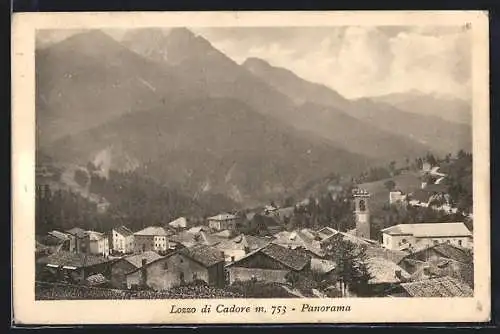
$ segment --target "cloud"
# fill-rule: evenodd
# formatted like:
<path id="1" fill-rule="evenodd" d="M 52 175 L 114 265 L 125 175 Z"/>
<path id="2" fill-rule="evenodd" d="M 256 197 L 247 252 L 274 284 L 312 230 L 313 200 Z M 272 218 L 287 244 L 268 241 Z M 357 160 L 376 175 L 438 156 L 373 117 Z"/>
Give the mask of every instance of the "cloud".
<path id="1" fill-rule="evenodd" d="M 305 79 L 327 85 L 349 98 L 378 95 L 414 90 L 430 93 L 451 95 L 468 99 L 470 92 L 470 43 L 468 33 L 460 26 L 446 27 L 358 27 L 349 27 L 303 28 L 240 28 L 200 29 L 196 32 L 208 39 L 216 47 L 239 63 L 248 57 L 259 57 L 274 65 L 290 69 Z"/>

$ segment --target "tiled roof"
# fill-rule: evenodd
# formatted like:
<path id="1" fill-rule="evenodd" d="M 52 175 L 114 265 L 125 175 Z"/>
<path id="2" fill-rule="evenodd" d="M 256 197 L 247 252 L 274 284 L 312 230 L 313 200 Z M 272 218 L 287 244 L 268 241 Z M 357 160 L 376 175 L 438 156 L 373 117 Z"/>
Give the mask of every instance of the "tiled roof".
<path id="1" fill-rule="evenodd" d="M 264 254 L 288 267 L 298 271 L 303 269 L 310 261 L 310 257 L 304 252 L 297 250 L 290 249 L 276 244 L 270 244 L 259 251 Z"/>
<path id="2" fill-rule="evenodd" d="M 180 249 L 179 253 L 189 258 L 190 258 L 206 267 L 210 267 L 220 262 L 224 262 L 225 260 L 224 256 L 223 256 L 222 252 L 212 247 L 204 245 L 199 245 L 191 247 Z"/>
<path id="3" fill-rule="evenodd" d="M 87 236 L 87 235 L 86 231 L 80 228 L 76 227 L 75 227 L 71 229 L 66 231 L 68 233 L 77 237 L 78 238 L 83 238 Z"/>
<path id="4" fill-rule="evenodd" d="M 320 242 L 314 239 L 312 235 L 310 236 L 302 231 L 295 230 L 290 232 L 288 231 L 282 231 L 274 235 L 275 239 L 273 242 L 275 244 L 287 247 L 291 247 L 292 249 L 299 248 L 303 248 L 307 250 L 316 255 L 321 257 L 325 255 L 324 251 L 321 248 Z"/>
<path id="5" fill-rule="evenodd" d="M 369 258 L 367 261 L 367 265 L 370 273 L 372 277 L 369 281 L 370 284 L 389 283 L 400 283 L 400 278 L 395 274 L 398 270 L 404 278 L 409 278 L 410 274 L 400 267 L 395 263 L 389 260 L 382 258 Z"/>
<path id="6" fill-rule="evenodd" d="M 401 286 L 410 296 L 423 298 L 430 297 L 473 297 L 473 290 L 466 284 L 456 279 L 455 279 L 448 276 L 437 278 L 407 283 L 402 283 Z"/>
<path id="7" fill-rule="evenodd" d="M 264 247 L 271 243 L 272 239 L 265 238 L 248 235 L 241 234 L 232 239 L 223 241 L 216 246 L 219 250 L 243 250 L 247 248 L 251 251 L 253 251 Z"/>
<path id="8" fill-rule="evenodd" d="M 69 236 L 65 233 L 55 230 L 52 231 L 47 233 L 51 236 L 61 240 L 61 241 L 68 240 L 69 238 Z"/>
<path id="9" fill-rule="evenodd" d="M 366 247 L 366 253 L 369 258 L 383 258 L 391 261 L 397 264 L 398 263 L 404 258 L 408 255 L 408 252 L 396 250 L 390 250 L 380 246 L 376 246 L 375 245 L 371 246 Z"/>
<path id="10" fill-rule="evenodd" d="M 472 255 L 468 253 L 465 249 L 446 243 L 440 243 L 440 244 L 428 246 L 414 251 L 405 258 L 419 259 L 422 254 L 430 250 L 434 250 L 440 256 L 444 258 L 452 259 L 456 261 L 464 263 L 468 263 L 472 262 Z"/>
<path id="11" fill-rule="evenodd" d="M 472 234 L 467 228 L 464 223 L 428 223 L 406 224 L 401 224 L 397 225 L 381 230 L 381 232 L 386 234 L 393 235 L 412 235 L 415 237 L 449 237 L 468 236 L 472 236 Z"/>
<path id="12" fill-rule="evenodd" d="M 114 231 L 123 236 L 129 236 L 133 235 L 133 233 L 130 229 L 125 226 L 120 226 L 116 228 L 115 227 Z"/>
<path id="13" fill-rule="evenodd" d="M 336 268 L 336 263 L 333 261 L 329 260 L 312 258 L 311 261 L 311 270 L 315 272 L 324 274 L 330 272 Z"/>
<path id="14" fill-rule="evenodd" d="M 134 235 L 149 236 L 165 236 L 168 234 L 167 233 L 163 227 L 153 226 L 149 226 L 151 227 L 147 227 L 135 233 L 134 234 Z"/>
<path id="15" fill-rule="evenodd" d="M 158 253 L 152 251 L 148 251 L 138 254 L 131 255 L 123 258 L 122 259 L 132 264 L 134 267 L 139 268 L 142 266 L 142 260 L 146 258 L 146 264 L 148 264 L 161 258 L 163 257 L 158 254 Z"/>
<path id="16" fill-rule="evenodd" d="M 78 268 L 87 267 L 108 262 L 110 262 L 110 260 L 100 256 L 88 254 L 88 255 L 81 253 L 76 253 L 65 251 L 59 251 L 46 257 L 39 259 L 36 263 L 44 264 L 48 264 L 58 266 L 69 266 Z"/>
<path id="17" fill-rule="evenodd" d="M 169 237 L 170 241 L 182 244 L 186 247 L 191 247 L 197 245 L 204 245 L 211 246 L 215 245 L 225 239 L 214 235 L 211 235 L 202 231 L 197 233 L 192 233 L 188 231 L 184 231 L 179 233 L 178 233 Z"/>
<path id="18" fill-rule="evenodd" d="M 332 228 L 328 227 L 324 227 L 317 231 L 318 234 L 324 238 L 330 237 L 338 233 L 338 231 Z"/>
<path id="19" fill-rule="evenodd" d="M 180 217 L 168 223 L 169 226 L 176 227 L 186 227 L 187 225 L 187 221 L 185 217 Z"/>
<path id="20" fill-rule="evenodd" d="M 433 249 L 441 255 L 446 258 L 452 259 L 463 263 L 469 263 L 473 261 L 471 254 L 469 254 L 466 250 L 447 243 L 442 243 L 437 245 L 433 246 Z"/>
<path id="21" fill-rule="evenodd" d="M 238 217 L 232 214 L 225 213 L 221 213 L 221 214 L 214 216 L 208 218 L 208 220 L 219 220 L 217 221 L 230 220 L 237 219 Z"/>

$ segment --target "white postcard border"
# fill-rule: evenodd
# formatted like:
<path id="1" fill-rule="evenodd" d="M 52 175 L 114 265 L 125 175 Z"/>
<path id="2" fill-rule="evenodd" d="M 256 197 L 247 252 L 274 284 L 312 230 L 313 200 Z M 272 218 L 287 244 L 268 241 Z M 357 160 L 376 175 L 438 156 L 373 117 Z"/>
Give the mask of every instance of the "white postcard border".
<path id="1" fill-rule="evenodd" d="M 225 323 L 350 323 L 423 322 L 477 322 L 490 320 L 490 220 L 489 123 L 489 98 L 488 17 L 486 12 L 473 11 L 421 12 L 375 12 L 362 11 L 358 12 L 238 12 L 104 13 L 14 13 L 12 28 L 12 107 L 12 121 L 13 257 L 13 318 L 16 324 L 189 324 Z M 35 72 L 34 63 L 35 29 L 74 29 L 167 26 L 205 27 L 358 25 L 441 26 L 470 24 L 473 35 L 472 67 L 473 115 L 474 242 L 475 289 L 473 298 L 378 298 L 332 299 L 237 299 L 215 300 L 133 300 L 35 301 L 34 291 L 35 263 L 34 253 L 35 143 Z M 350 312 L 301 312 L 303 303 L 318 306 L 350 306 Z M 251 306 L 252 312 L 232 314 L 217 313 L 215 309 L 218 304 Z M 172 305 L 197 308 L 197 313 L 170 314 Z M 272 306 L 287 306 L 286 314 L 270 314 Z M 205 314 L 198 312 L 206 304 L 212 305 L 212 312 Z M 255 312 L 256 305 L 267 308 L 267 313 Z"/>

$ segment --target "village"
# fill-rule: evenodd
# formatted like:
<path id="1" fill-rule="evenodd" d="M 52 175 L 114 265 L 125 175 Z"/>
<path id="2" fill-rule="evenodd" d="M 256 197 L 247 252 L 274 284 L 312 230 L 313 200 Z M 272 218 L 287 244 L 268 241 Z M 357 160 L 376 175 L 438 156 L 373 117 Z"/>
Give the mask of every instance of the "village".
<path id="1" fill-rule="evenodd" d="M 307 201 L 302 201 L 291 207 L 279 207 L 275 203 L 241 214 L 223 212 L 200 221 L 182 217 L 164 224 L 152 224 L 135 232 L 125 225 L 102 231 L 88 230 L 76 226 L 66 230 L 54 230 L 36 239 L 36 291 L 38 299 L 76 299 L 83 298 L 106 299 L 149 298 L 259 298 L 392 297 L 467 297 L 473 294 L 473 235 L 464 222 L 443 222 L 397 223 L 379 230 L 380 238 L 374 235 L 370 208 L 372 195 L 365 189 L 356 186 L 351 193 L 355 228 L 343 231 L 328 226 L 285 228 L 283 221 L 289 221 L 289 214 L 307 205 Z M 458 209 L 450 205 L 441 183 L 446 174 L 439 172 L 439 168 L 424 164 L 420 167 L 424 176 L 421 188 L 409 195 L 392 188 L 386 201 L 390 205 L 423 206 L 455 214 Z M 256 215 L 264 216 L 268 233 L 241 233 L 238 227 Z M 471 219 L 472 213 L 464 213 Z"/>

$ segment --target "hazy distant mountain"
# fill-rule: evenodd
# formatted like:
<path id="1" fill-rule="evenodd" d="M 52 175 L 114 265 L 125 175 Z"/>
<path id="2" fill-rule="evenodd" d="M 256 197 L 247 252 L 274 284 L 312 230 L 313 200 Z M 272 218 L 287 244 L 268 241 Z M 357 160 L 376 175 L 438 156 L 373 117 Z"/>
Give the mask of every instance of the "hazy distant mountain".
<path id="1" fill-rule="evenodd" d="M 365 147 L 381 157 L 390 157 L 391 152 L 396 156 L 410 156 L 426 150 L 441 154 L 451 152 L 455 152 L 462 148 L 470 150 L 471 146 L 471 130 L 470 126 L 447 121 L 437 116 L 439 112 L 435 109 L 427 111 L 427 114 L 410 112 L 410 106 L 404 111 L 389 104 L 372 99 L 347 100 L 338 93 L 328 87 L 306 81 L 288 70 L 272 66 L 260 59 L 251 58 L 244 62 L 243 66 L 297 103 L 303 103 L 307 101 L 316 104 L 320 104 L 337 109 L 337 112 L 331 111 L 332 118 L 328 124 L 328 117 L 319 117 L 319 122 L 314 118 L 319 116 L 316 112 L 303 117 L 303 122 L 321 124 L 332 128 L 331 137 L 334 132 L 341 133 L 345 132 L 349 133 L 351 129 L 356 129 L 359 146 Z M 338 123 L 339 111 L 363 123 L 363 125 L 348 120 L 344 116 L 342 123 Z M 327 113 L 327 109 L 323 108 L 323 113 Z M 426 100 L 422 95 L 421 100 Z M 431 102 L 432 97 L 428 97 Z"/>
<path id="2" fill-rule="evenodd" d="M 460 148 L 472 152 L 472 130 L 470 126 L 446 121 L 436 116 L 430 115 L 423 115 L 407 112 L 403 112 L 399 109 L 383 103 L 378 103 L 368 98 L 362 99 L 356 100 L 354 107 L 349 110 L 350 115 L 369 122 L 375 126 L 390 132 L 401 135 L 405 135 L 425 145 L 431 147 L 432 151 L 443 155 L 449 153 L 456 153 Z"/>
<path id="3" fill-rule="evenodd" d="M 302 79 L 289 70 L 272 66 L 259 58 L 250 58 L 244 62 L 243 66 L 297 103 L 296 111 L 290 112 L 290 121 L 300 128 L 314 132 L 330 140 L 335 144 L 357 153 L 369 156 L 386 162 L 392 159 L 410 157 L 422 154 L 428 151 L 429 147 L 404 136 L 380 129 L 370 122 L 366 122 L 350 115 L 348 111 L 353 103 L 333 90 L 323 85 L 312 83 Z"/>
<path id="4" fill-rule="evenodd" d="M 37 125 L 39 144 L 44 145 L 63 136 L 93 127 L 125 113 L 149 109 L 181 96 L 183 89 L 182 78 L 176 75 L 166 67 L 160 67 L 129 50 L 101 31 L 95 30 L 75 35 L 54 45 L 36 51 L 36 89 Z M 201 95 L 194 88 L 190 87 L 190 94 Z"/>
<path id="5" fill-rule="evenodd" d="M 437 96 L 429 94 L 425 94 L 417 91 L 410 91 L 412 92 L 398 93 L 374 97 L 370 98 L 377 102 L 383 102 L 391 105 L 401 110 L 414 113 L 416 114 L 436 116 L 448 121 L 470 125 L 472 121 L 472 110 L 471 103 L 468 101 L 450 97 Z"/>
<path id="6" fill-rule="evenodd" d="M 329 144 L 258 113 L 245 104 L 236 100 L 211 98 L 186 102 L 177 105 L 171 104 L 145 112 L 128 114 L 90 130 L 61 139 L 50 149 L 55 159 L 68 159 L 82 164 L 107 147 L 112 147 L 111 169 L 120 169 L 120 163 L 113 165 L 113 159 L 119 159 L 125 155 L 141 163 L 141 170 L 165 184 L 176 185 L 193 194 L 206 192 L 225 194 L 239 202 L 249 203 L 299 187 L 310 179 L 333 172 L 356 173 L 371 163 L 369 159 L 334 147 Z"/>

